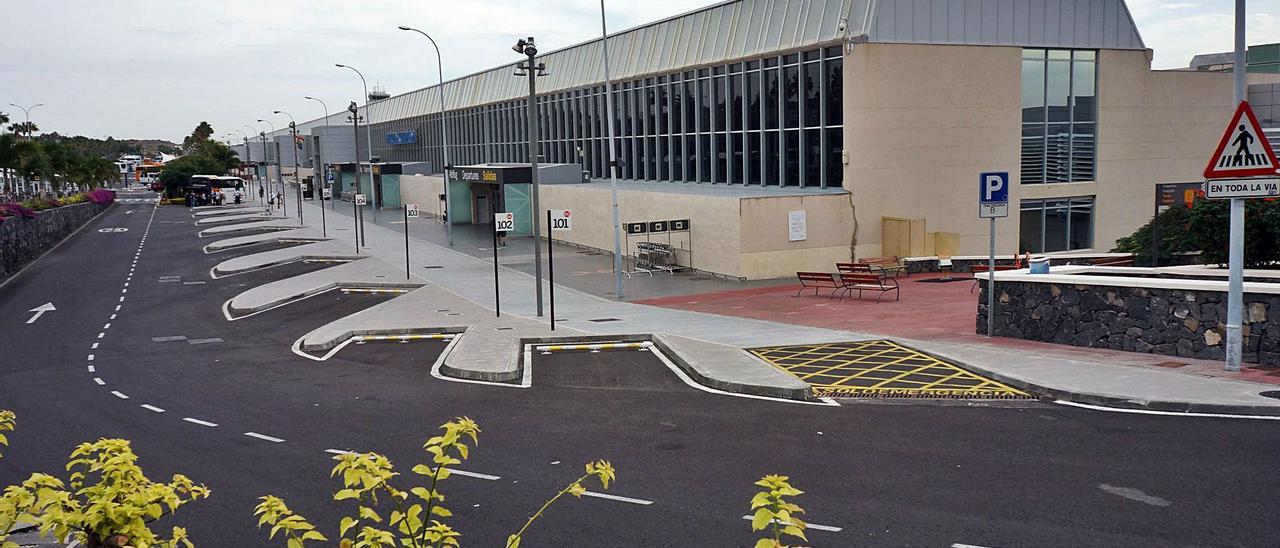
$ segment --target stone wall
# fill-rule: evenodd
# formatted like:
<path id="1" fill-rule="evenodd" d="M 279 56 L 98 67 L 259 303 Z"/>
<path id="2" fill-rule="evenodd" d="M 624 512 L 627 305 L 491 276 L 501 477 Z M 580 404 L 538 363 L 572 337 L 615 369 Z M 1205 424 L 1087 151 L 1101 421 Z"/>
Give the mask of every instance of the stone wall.
<path id="1" fill-rule="evenodd" d="M 1094 347 L 1192 358 L 1218 360 L 1224 358 L 1226 298 L 1225 292 L 1003 281 L 997 284 L 994 335 L 1086 347 Z M 1244 361 L 1273 365 L 1280 363 L 1280 295 L 1245 293 Z M 983 279 L 977 317 L 977 333 L 986 334 L 987 283 Z"/>
<path id="2" fill-rule="evenodd" d="M 35 219 L 16 217 L 10 218 L 0 223 L 0 282 L 2 282 L 57 244 L 89 220 L 106 209 L 110 204 L 81 203 L 38 212 Z"/>

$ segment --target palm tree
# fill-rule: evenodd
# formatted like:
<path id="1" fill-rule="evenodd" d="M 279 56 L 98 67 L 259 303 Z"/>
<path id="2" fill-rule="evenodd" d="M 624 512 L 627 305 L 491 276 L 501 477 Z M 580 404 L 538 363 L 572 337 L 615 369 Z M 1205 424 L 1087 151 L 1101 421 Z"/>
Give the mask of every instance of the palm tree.
<path id="1" fill-rule="evenodd" d="M 16 122 L 8 126 L 8 130 L 13 133 L 24 134 L 29 137 L 36 131 L 40 130 L 35 123 L 27 121 L 28 122 Z"/>
<path id="2" fill-rule="evenodd" d="M 0 111 L 0 127 L 10 122 L 10 118 L 8 114 L 4 112 Z"/>

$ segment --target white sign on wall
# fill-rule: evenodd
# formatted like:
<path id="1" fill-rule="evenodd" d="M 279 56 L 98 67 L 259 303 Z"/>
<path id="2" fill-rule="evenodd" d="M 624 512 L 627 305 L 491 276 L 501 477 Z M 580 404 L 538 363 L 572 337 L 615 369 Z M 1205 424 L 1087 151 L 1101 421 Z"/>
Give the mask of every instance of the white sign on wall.
<path id="1" fill-rule="evenodd" d="M 788 213 L 788 231 L 789 241 L 802 241 L 807 239 L 807 222 L 806 211 L 801 210 L 799 211 L 792 211 Z"/>
<path id="2" fill-rule="evenodd" d="M 509 232 L 514 230 L 514 216 L 512 212 L 494 213 L 494 230 L 500 232 Z"/>
<path id="3" fill-rule="evenodd" d="M 568 231 L 572 229 L 572 218 L 570 210 L 550 210 L 551 231 Z"/>

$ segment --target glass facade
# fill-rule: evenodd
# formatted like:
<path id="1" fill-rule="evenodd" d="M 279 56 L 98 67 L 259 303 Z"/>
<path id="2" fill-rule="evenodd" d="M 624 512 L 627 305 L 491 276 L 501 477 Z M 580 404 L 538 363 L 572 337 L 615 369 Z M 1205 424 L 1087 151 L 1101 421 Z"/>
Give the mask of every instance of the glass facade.
<path id="1" fill-rule="evenodd" d="M 1029 251 L 1034 253 L 1086 249 L 1091 248 L 1093 244 L 1094 197 L 1058 198 L 1042 200 L 1022 200 L 1020 210 L 1020 251 Z"/>
<path id="2" fill-rule="evenodd" d="M 842 47 L 835 46 L 623 81 L 615 82 L 613 99 L 619 175 L 621 179 L 752 186 L 835 187 L 842 186 L 842 92 L 843 70 Z M 608 177 L 607 108 L 604 84 L 540 95 L 537 100 L 542 158 L 545 162 L 579 164 L 595 178 Z M 491 162 L 526 162 L 526 100 L 520 99 L 448 112 L 450 162 L 457 165 Z M 430 161 L 437 170 L 444 165 L 438 114 L 374 124 L 374 152 L 383 161 Z M 418 131 L 416 144 L 387 145 L 382 137 L 386 132 Z"/>
<path id="3" fill-rule="evenodd" d="M 1031 184 L 1091 181 L 1095 179 L 1096 113 L 1096 51 L 1084 50 L 1024 49 L 1022 57 L 1022 125 L 1021 184 Z"/>

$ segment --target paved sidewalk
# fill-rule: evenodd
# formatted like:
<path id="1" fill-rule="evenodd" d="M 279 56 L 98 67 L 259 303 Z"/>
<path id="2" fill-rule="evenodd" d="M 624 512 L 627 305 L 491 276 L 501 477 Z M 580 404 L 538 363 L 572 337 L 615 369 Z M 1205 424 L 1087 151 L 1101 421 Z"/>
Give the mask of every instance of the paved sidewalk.
<path id="1" fill-rule="evenodd" d="M 1050 348 L 1027 352 L 957 341 L 922 340 L 894 337 L 901 342 L 956 361 L 999 378 L 1025 386 L 1033 386 L 1056 397 L 1090 403 L 1149 409 L 1271 414 L 1280 415 L 1280 400 L 1258 396 L 1259 392 L 1275 388 L 1271 385 L 1114 365 L 1110 357 L 1072 349 L 1059 353 Z M 870 339 L 878 337 L 866 331 L 826 329 L 794 324 L 613 301 L 559 286 L 556 293 L 557 324 L 583 333 L 600 335 L 617 334 L 673 333 L 694 339 L 737 348 Z M 493 262 L 410 237 L 410 267 L 413 275 L 490 310 L 493 302 Z M 535 314 L 533 277 L 504 267 L 500 272 L 503 312 L 537 322 L 546 322 Z M 367 246 L 360 251 L 393 264 L 404 264 L 404 233 L 370 223 L 366 225 Z M 341 209 L 328 212 L 330 222 L 351 222 Z M 319 219 L 317 206 L 305 204 L 307 219 Z"/>

